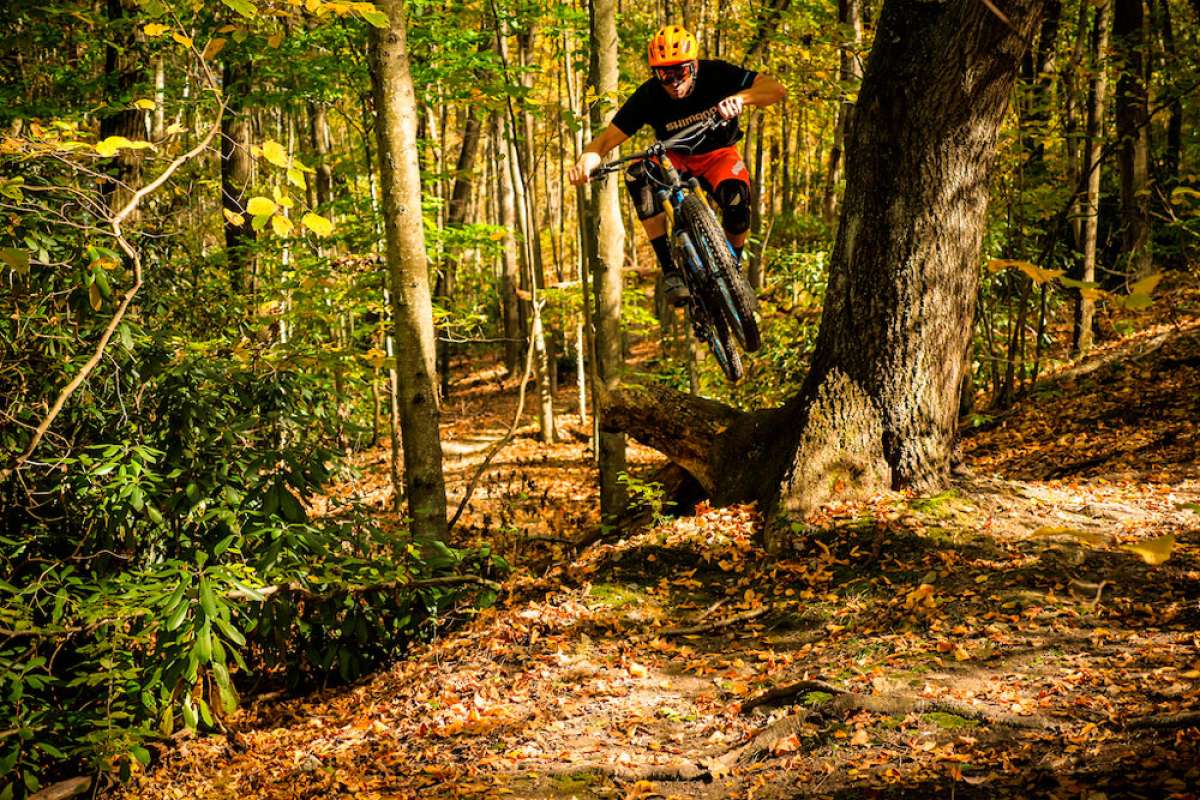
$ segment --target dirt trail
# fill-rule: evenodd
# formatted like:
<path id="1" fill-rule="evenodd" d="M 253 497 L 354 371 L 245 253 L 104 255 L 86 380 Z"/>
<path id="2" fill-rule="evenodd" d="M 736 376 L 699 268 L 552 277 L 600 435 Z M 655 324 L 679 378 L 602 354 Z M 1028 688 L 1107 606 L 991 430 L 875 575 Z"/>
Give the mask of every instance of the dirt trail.
<path id="1" fill-rule="evenodd" d="M 759 520 L 751 508 L 708 509 L 573 557 L 554 538 L 570 538 L 594 522 L 594 471 L 579 437 L 548 448 L 523 435 L 501 454 L 478 491 L 460 535 L 493 542 L 519 566 L 497 607 L 360 684 L 299 700 L 253 708 L 236 720 L 237 734 L 185 742 L 130 788 L 129 797 L 355 798 L 944 797 L 1197 797 L 1200 773 L 1200 504 L 1194 424 L 1200 413 L 1200 336 L 1190 324 L 1134 362 L 1118 359 L 1074 377 L 1051 378 L 1037 395 L 966 439 L 969 474 L 950 491 L 928 499 L 891 494 L 863 503 L 831 506 L 798 527 L 793 551 L 770 558 L 753 543 Z M 499 436 L 511 420 L 511 398 L 490 379 L 459 390 L 448 405 L 449 477 L 460 493 L 489 436 Z M 385 464 L 352 491 L 372 498 L 386 478 Z M 763 693 L 779 686 L 789 690 L 762 704 Z M 636 450 L 634 461 L 649 465 L 654 454 Z"/>

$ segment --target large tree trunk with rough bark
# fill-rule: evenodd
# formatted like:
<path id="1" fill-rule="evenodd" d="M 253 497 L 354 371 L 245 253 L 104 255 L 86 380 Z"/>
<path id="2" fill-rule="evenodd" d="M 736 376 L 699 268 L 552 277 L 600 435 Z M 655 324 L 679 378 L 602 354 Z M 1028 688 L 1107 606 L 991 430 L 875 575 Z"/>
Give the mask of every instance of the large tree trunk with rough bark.
<path id="1" fill-rule="evenodd" d="M 412 534 L 419 542 L 445 539 L 447 522 L 434 357 L 434 332 L 422 214 L 416 135 L 416 103 L 409 65 L 404 0 L 385 0 L 376 4 L 389 16 L 390 28 L 384 31 L 372 30 L 372 74 L 375 92 L 388 266 L 391 280 L 405 483 Z"/>
<path id="2" fill-rule="evenodd" d="M 608 394 L 606 425 L 619 426 L 662 451 L 691 473 L 717 503 L 759 501 L 770 521 L 804 513 L 834 496 L 852 496 L 892 488 L 933 489 L 947 481 L 955 432 L 959 387 L 974 314 L 988 181 L 997 135 L 1030 33 L 1038 23 L 1044 0 L 1015 0 L 1000 5 L 1006 20 L 976 0 L 931 3 L 920 0 L 888 0 L 882 12 L 847 144 L 846 188 L 819 334 L 810 372 L 796 395 L 782 408 L 747 414 L 657 388 L 619 389 Z"/>

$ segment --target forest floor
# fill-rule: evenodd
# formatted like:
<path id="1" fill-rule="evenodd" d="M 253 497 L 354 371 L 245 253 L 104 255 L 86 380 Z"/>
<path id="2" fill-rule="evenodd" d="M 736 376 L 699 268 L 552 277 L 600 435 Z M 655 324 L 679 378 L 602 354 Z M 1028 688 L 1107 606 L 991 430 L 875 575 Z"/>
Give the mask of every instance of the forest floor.
<path id="1" fill-rule="evenodd" d="M 1177 296 L 1172 314 L 1043 379 L 1017 406 L 964 434 L 964 469 L 952 489 L 930 498 L 891 493 L 864 503 L 831 505 L 797 528 L 791 551 L 771 557 L 754 542 L 759 520 L 752 508 L 706 508 L 574 555 L 564 543 L 595 524 L 595 471 L 576 417 L 563 444 L 542 445 L 525 429 L 499 455 L 481 482 L 456 537 L 464 543 L 490 540 L 516 568 L 496 606 L 355 685 L 283 702 L 252 704 L 232 721 L 237 733 L 184 741 L 126 790 L 140 798 L 485 798 L 867 798 L 1197 798 L 1200 774 L 1200 293 Z M 512 416 L 516 393 L 493 372 L 479 372 L 455 386 L 445 409 L 447 473 L 455 500 Z M 341 490 L 382 506 L 386 497 L 386 453 L 364 454 L 365 477 Z M 657 464 L 656 453 L 633 447 L 634 464 Z M 571 414 L 575 402 L 565 386 L 559 404 Z"/>

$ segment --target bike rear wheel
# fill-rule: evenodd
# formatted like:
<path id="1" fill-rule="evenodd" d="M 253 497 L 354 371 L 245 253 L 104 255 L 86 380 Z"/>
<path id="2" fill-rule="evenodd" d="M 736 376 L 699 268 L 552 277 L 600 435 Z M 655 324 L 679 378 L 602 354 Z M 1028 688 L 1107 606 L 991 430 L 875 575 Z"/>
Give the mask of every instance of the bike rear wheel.
<path id="1" fill-rule="evenodd" d="M 719 304 L 733 334 L 747 352 L 753 352 L 761 348 L 761 339 L 755 314 L 756 302 L 754 293 L 741 271 L 733 254 L 728 247 L 722 230 L 713 211 L 698 195 L 693 194 L 684 198 L 679 214 L 683 224 L 689 232 L 698 252 L 716 274 L 716 285 Z"/>

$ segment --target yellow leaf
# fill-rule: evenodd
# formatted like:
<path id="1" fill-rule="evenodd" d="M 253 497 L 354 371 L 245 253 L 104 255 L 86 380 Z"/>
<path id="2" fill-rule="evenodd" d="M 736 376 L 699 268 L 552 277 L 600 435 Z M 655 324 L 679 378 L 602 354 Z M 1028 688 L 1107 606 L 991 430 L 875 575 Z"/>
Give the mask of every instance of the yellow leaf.
<path id="1" fill-rule="evenodd" d="M 89 288 L 89 301 L 92 308 L 97 311 L 101 308 L 102 300 L 101 292 L 99 287 L 94 281 Z"/>
<path id="2" fill-rule="evenodd" d="M 267 42 L 271 48 L 278 48 L 282 42 L 283 38 L 283 32 L 277 32 L 268 37 Z"/>
<path id="3" fill-rule="evenodd" d="M 1163 277 L 1162 273 L 1155 273 L 1144 278 L 1138 281 L 1131 286 L 1129 292 L 1130 295 L 1150 295 L 1155 289 Z"/>
<path id="4" fill-rule="evenodd" d="M 135 107 L 142 110 L 153 110 L 156 106 L 155 101 L 147 98 L 142 98 L 133 102 Z"/>
<path id="5" fill-rule="evenodd" d="M 245 209 L 252 215 L 257 216 L 273 214 L 276 210 L 277 206 L 271 199 L 261 196 L 251 197 Z"/>
<path id="6" fill-rule="evenodd" d="M 207 44 L 202 54 L 202 58 L 206 60 L 212 59 L 222 51 L 226 43 L 226 39 L 222 38 L 212 38 Z"/>
<path id="7" fill-rule="evenodd" d="M 289 197 L 285 195 L 281 195 L 277 201 L 280 207 L 287 209 L 292 209 L 295 205 L 293 200 Z"/>
<path id="8" fill-rule="evenodd" d="M 292 167 L 287 168 L 287 176 L 288 182 L 302 190 L 306 189 L 306 182 L 302 172 L 298 168 Z"/>
<path id="9" fill-rule="evenodd" d="M 187 130 L 186 126 L 179 123 L 172 123 L 166 130 L 166 135 L 176 135 Z"/>
<path id="10" fill-rule="evenodd" d="M 261 155 L 271 163 L 277 166 L 285 168 L 289 166 L 288 152 L 284 146 L 273 140 L 268 139 L 264 141 L 261 147 Z"/>
<path id="11" fill-rule="evenodd" d="M 330 235 L 333 229 L 332 223 L 327 219 L 319 215 L 312 212 L 307 212 L 301 219 L 302 224 L 318 236 L 326 236 Z"/>
<path id="12" fill-rule="evenodd" d="M 370 364 L 372 368 L 377 370 L 383 367 L 386 362 L 387 358 L 386 352 L 376 347 L 372 347 L 364 356 L 365 360 Z"/>
<path id="13" fill-rule="evenodd" d="M 174 31 L 171 35 L 173 40 L 184 47 L 192 47 L 193 41 L 191 38 Z"/>
<path id="14" fill-rule="evenodd" d="M 95 144 L 95 148 L 98 154 L 104 157 L 110 157 L 116 154 L 119 149 L 144 149 L 152 147 L 149 142 L 141 141 L 133 141 L 121 136 L 110 136 Z"/>
<path id="15" fill-rule="evenodd" d="M 149 37 L 158 37 L 165 33 L 169 30 L 169 26 L 159 23 L 151 23 L 146 25 L 143 29 L 144 34 Z"/>
<path id="16" fill-rule="evenodd" d="M 865 746 L 869 744 L 869 736 L 865 728 L 858 728 L 850 738 L 849 743 L 856 746 Z"/>
<path id="17" fill-rule="evenodd" d="M 243 215 L 227 208 L 223 208 L 223 214 L 226 220 L 232 225 L 237 226 L 241 226 L 245 224 L 245 219 Z"/>
<path id="18" fill-rule="evenodd" d="M 1093 545 L 1104 544 L 1108 538 L 1101 534 L 1067 527 L 1048 527 L 1039 527 L 1029 537 L 1034 538 L 1061 536 L 1069 536 L 1086 543 Z"/>
<path id="19" fill-rule="evenodd" d="M 1160 565 L 1169 559 L 1175 546 L 1175 535 L 1167 534 L 1151 540 L 1124 545 L 1124 548 L 1140 556 L 1144 562 L 1152 566 Z"/>
<path id="20" fill-rule="evenodd" d="M 1063 270 L 1044 269 L 1028 261 L 1013 259 L 992 259 L 988 265 L 988 271 L 996 273 L 1008 268 L 1016 268 L 1031 278 L 1035 284 L 1041 284 L 1065 274 Z"/>
<path id="21" fill-rule="evenodd" d="M 283 237 L 290 235 L 294 227 L 292 222 L 285 216 L 277 214 L 272 217 L 272 227 L 276 235 Z"/>
<path id="22" fill-rule="evenodd" d="M 311 13 L 315 13 L 320 8 L 322 4 L 321 0 L 306 0 L 305 5 L 306 10 Z"/>

